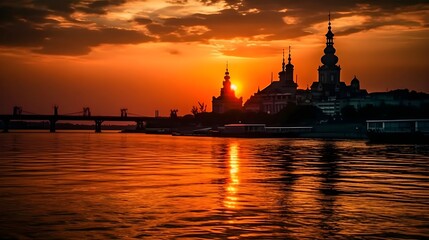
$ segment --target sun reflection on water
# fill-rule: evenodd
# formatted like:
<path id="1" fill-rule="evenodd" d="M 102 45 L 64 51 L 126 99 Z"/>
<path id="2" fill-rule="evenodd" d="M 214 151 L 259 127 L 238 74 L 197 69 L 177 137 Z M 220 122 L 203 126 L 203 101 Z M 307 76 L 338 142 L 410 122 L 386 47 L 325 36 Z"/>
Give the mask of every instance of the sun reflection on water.
<path id="1" fill-rule="evenodd" d="M 237 208 L 238 196 L 237 196 L 239 184 L 239 164 L 238 151 L 238 147 L 237 143 L 232 143 L 229 147 L 229 177 L 227 187 L 227 195 L 225 200 L 224 201 L 224 206 L 229 209 L 235 209 Z"/>
<path id="2" fill-rule="evenodd" d="M 0 136 L 0 210 L 0 239 L 79 239 L 86 238 L 103 239 L 107 238 L 182 239 L 353 239 L 358 238 L 381 239 L 429 239 L 428 231 L 423 226 L 427 225 L 429 191 L 428 178 L 429 147 L 408 145 L 374 145 L 352 140 L 270 139 L 203 138 L 179 136 L 120 134 L 107 132 L 102 134 L 88 133 L 12 133 Z"/>

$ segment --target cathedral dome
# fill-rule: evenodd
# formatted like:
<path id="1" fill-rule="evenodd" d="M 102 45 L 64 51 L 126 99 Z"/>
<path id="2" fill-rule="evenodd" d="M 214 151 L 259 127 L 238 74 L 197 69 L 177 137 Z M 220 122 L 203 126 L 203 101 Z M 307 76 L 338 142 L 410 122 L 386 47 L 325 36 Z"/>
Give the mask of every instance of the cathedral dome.
<path id="1" fill-rule="evenodd" d="M 322 56 L 321 61 L 324 65 L 328 66 L 332 66 L 337 64 L 336 63 L 338 62 L 338 57 L 332 54 L 328 54 L 330 55 L 326 55 Z"/>
<path id="2" fill-rule="evenodd" d="M 335 54 L 336 50 L 333 46 L 334 45 L 329 45 L 325 47 L 324 52 L 326 54 Z"/>

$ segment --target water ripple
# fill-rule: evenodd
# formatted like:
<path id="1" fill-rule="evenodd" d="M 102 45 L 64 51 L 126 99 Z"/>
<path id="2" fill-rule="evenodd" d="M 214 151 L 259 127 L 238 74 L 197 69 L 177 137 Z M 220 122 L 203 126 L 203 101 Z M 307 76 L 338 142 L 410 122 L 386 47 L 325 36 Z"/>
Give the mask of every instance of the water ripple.
<path id="1" fill-rule="evenodd" d="M 83 132 L 79 133 L 13 133 L 0 135 L 0 235 L 6 239 L 188 239 L 385 239 L 429 239 L 429 145 L 374 145 L 361 141 L 332 141 L 301 139 L 245 139 L 180 137 L 109 133 L 97 134 Z"/>

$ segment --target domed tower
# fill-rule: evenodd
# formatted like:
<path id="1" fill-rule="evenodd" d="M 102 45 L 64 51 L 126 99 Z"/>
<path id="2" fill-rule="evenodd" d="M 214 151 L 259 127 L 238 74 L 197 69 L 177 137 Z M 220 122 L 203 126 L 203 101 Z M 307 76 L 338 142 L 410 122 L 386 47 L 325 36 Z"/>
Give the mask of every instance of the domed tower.
<path id="1" fill-rule="evenodd" d="M 223 84 L 223 88 L 221 88 L 220 94 L 221 96 L 225 95 L 227 96 L 231 95 L 235 97 L 235 92 L 231 87 L 230 77 L 229 74 L 228 65 L 227 63 Z"/>
<path id="2" fill-rule="evenodd" d="M 289 45 L 288 65 L 287 63 L 286 68 L 286 81 L 291 82 L 293 82 L 293 75 L 294 69 L 294 65 L 291 64 L 291 48 Z"/>
<path id="3" fill-rule="evenodd" d="M 283 53 L 282 70 L 278 73 L 279 75 L 279 79 L 281 82 L 288 83 L 293 83 L 293 76 L 294 66 L 295 65 L 291 64 L 291 58 L 290 45 L 289 47 L 289 51 L 288 62 L 286 65 L 285 62 L 284 50 L 283 49 Z"/>
<path id="4" fill-rule="evenodd" d="M 283 52 L 282 71 L 279 72 L 279 81 L 286 85 L 292 87 L 296 84 L 295 83 L 293 79 L 294 66 L 291 62 L 291 54 L 290 45 L 289 48 L 288 63 L 286 64 L 285 62 L 284 49 Z"/>
<path id="5" fill-rule="evenodd" d="M 242 97 L 238 98 L 235 95 L 235 91 L 236 90 L 232 89 L 232 85 L 230 79 L 228 67 L 227 63 L 223 84 L 223 86 L 220 91 L 220 96 L 217 97 L 213 96 L 212 99 L 212 112 L 218 113 L 222 113 L 226 112 L 230 110 L 241 110 L 242 106 Z"/>
<path id="6" fill-rule="evenodd" d="M 318 67 L 319 77 L 319 82 L 323 84 L 336 84 L 340 82 L 340 71 L 341 69 L 339 65 L 335 65 L 338 63 L 338 58 L 335 54 L 336 50 L 333 45 L 334 45 L 334 40 L 333 42 L 334 35 L 331 29 L 330 15 L 329 13 L 328 27 L 328 31 L 325 36 L 326 36 L 326 46 L 324 50 L 325 55 L 320 59 L 323 65 Z"/>

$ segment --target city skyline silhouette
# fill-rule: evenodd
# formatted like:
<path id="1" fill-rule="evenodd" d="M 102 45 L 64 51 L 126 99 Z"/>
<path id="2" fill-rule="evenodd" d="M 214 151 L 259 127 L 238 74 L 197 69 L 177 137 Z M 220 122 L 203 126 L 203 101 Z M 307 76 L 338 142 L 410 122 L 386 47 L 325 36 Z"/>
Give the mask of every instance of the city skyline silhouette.
<path id="1" fill-rule="evenodd" d="M 277 1 L 267 1 L 263 3 L 224 1 L 108 1 L 104 2 L 88 1 L 59 2 L 55 4 L 43 1 L 19 1 L 0 3 L 0 9 L 5 13 L 0 30 L 3 36 L 0 41 L 0 68 L 2 72 L 0 113 L 10 113 L 13 106 L 22 106 L 26 109 L 39 113 L 51 113 L 53 105 L 59 105 L 62 112 L 73 111 L 89 105 L 95 114 L 116 114 L 119 109 L 127 107 L 130 111 L 152 116 L 156 110 L 166 117 L 171 109 L 179 109 L 178 115 L 189 114 L 192 108 L 198 101 L 208 103 L 221 87 L 225 64 L 228 60 L 233 83 L 237 86 L 236 95 L 246 101 L 254 92 L 270 83 L 272 72 L 277 73 L 282 56 L 282 49 L 292 46 L 295 69 L 299 89 L 304 89 L 317 79 L 317 72 L 325 43 L 326 21 L 330 11 L 335 34 L 335 43 L 339 64 L 342 68 L 341 79 L 347 83 L 356 75 L 360 81 L 361 86 L 371 92 L 377 92 L 405 88 L 421 92 L 429 92 L 427 52 L 428 28 L 424 15 L 427 3 L 420 1 L 401 3 L 383 2 L 377 3 L 332 1 L 321 4 L 307 2 L 293 3 L 281 3 Z"/>

